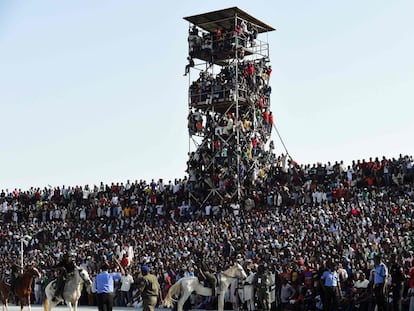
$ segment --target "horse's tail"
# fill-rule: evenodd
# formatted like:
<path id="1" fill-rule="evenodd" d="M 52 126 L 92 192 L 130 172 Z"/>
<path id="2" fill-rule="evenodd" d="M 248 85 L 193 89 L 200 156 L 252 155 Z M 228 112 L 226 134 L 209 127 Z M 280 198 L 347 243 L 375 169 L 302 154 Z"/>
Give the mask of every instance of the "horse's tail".
<path id="1" fill-rule="evenodd" d="M 49 309 L 49 302 L 46 296 L 43 301 L 43 305 L 44 311 L 48 311 Z"/>
<path id="2" fill-rule="evenodd" d="M 172 296 L 179 295 L 181 291 L 181 282 L 179 281 L 170 287 L 170 288 L 165 298 L 164 299 L 164 306 L 168 308 L 174 307 L 173 306 L 173 304 L 176 300 Z"/>

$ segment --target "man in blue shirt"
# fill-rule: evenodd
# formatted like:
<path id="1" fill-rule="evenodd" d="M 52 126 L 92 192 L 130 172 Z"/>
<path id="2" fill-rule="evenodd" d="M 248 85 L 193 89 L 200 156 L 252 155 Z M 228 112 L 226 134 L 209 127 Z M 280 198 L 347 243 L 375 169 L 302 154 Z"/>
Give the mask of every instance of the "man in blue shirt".
<path id="1" fill-rule="evenodd" d="M 387 280 L 388 272 L 387 268 L 385 264 L 381 262 L 381 256 L 378 254 L 374 256 L 375 271 L 374 276 L 374 288 L 375 302 L 377 306 L 377 311 L 381 311 L 385 310 L 386 303 L 385 296 L 386 284 Z"/>
<path id="2" fill-rule="evenodd" d="M 95 283 L 96 285 L 97 298 L 98 310 L 101 311 L 112 311 L 113 306 L 114 290 L 114 280 L 120 280 L 122 276 L 125 272 L 123 268 L 117 259 L 114 259 L 115 264 L 119 267 L 119 272 L 108 272 L 110 267 L 108 261 L 104 261 L 101 267 L 101 271 L 96 277 Z"/>
<path id="3" fill-rule="evenodd" d="M 325 301 L 324 302 L 324 310 L 338 310 L 339 300 L 341 296 L 341 291 L 339 279 L 339 276 L 337 272 L 337 267 L 330 259 L 326 265 L 326 269 L 321 276 L 321 280 L 323 283 Z"/>

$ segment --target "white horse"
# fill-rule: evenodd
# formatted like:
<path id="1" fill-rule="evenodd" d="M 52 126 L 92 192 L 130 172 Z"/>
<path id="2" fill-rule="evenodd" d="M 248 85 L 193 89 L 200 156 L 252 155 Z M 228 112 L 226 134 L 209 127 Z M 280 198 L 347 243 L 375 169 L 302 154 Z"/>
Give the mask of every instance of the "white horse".
<path id="1" fill-rule="evenodd" d="M 77 311 L 78 301 L 81 296 L 83 285 L 86 284 L 88 292 L 91 289 L 92 281 L 87 271 L 81 267 L 77 267 L 74 271 L 72 275 L 69 275 L 64 287 L 63 293 L 63 297 L 56 297 L 54 301 L 53 298 L 55 297 L 56 287 L 56 280 L 54 280 L 47 285 L 45 289 L 44 311 L 49 311 L 61 302 L 65 302 L 71 311 Z"/>
<path id="2" fill-rule="evenodd" d="M 164 305 L 169 308 L 172 307 L 174 301 L 178 302 L 177 303 L 177 311 L 183 311 L 183 306 L 185 302 L 190 296 L 193 292 L 194 293 L 204 296 L 212 296 L 212 289 L 203 286 L 199 281 L 197 277 L 184 277 L 175 283 L 169 290 L 167 295 L 164 300 Z M 224 307 L 224 303 L 225 293 L 229 286 L 233 278 L 244 279 L 247 277 L 246 273 L 243 268 L 240 264 L 236 263 L 232 267 L 218 274 L 219 279 L 218 288 L 216 291 L 218 294 L 218 311 L 223 311 Z M 178 301 L 172 298 L 175 296 L 180 296 Z"/>

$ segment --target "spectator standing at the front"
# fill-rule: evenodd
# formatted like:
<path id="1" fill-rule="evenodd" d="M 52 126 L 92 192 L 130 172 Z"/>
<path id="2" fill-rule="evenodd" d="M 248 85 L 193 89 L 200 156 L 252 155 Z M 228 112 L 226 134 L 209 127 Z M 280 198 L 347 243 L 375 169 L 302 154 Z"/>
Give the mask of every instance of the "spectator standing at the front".
<path id="1" fill-rule="evenodd" d="M 296 291 L 290 283 L 287 278 L 283 278 L 282 283 L 282 285 L 280 293 L 281 303 L 282 307 L 282 311 L 290 309 L 288 307 L 290 302 L 294 297 L 296 293 Z"/>
<path id="2" fill-rule="evenodd" d="M 360 270 L 355 274 L 357 275 L 357 279 L 354 283 L 353 292 L 354 290 L 354 301 L 355 305 L 359 305 L 359 311 L 368 311 L 370 295 L 369 286 L 370 283 L 365 274 L 362 270 Z"/>
<path id="3" fill-rule="evenodd" d="M 42 277 L 35 277 L 34 282 L 34 287 L 35 303 L 37 304 L 41 304 L 43 303 L 42 294 Z"/>
<path id="4" fill-rule="evenodd" d="M 122 275 L 121 280 L 121 285 L 119 295 L 119 306 L 127 306 L 131 301 L 131 286 L 134 282 L 134 280 L 128 269 L 126 269 L 124 275 Z M 122 262 L 121 265 L 122 267 Z"/>
<path id="5" fill-rule="evenodd" d="M 408 278 L 409 276 L 408 283 L 408 296 L 410 300 L 409 301 L 409 311 L 414 311 L 414 260 L 412 260 L 411 267 L 408 273 Z"/>
<path id="6" fill-rule="evenodd" d="M 393 311 L 401 311 L 402 303 L 401 298 L 402 300 L 402 293 L 403 293 L 405 277 L 402 265 L 397 262 L 397 254 L 393 253 L 390 257 L 389 267 L 390 271 L 391 281 L 391 286 L 390 290 L 392 291 L 392 297 Z"/>
<path id="7" fill-rule="evenodd" d="M 374 256 L 374 262 L 375 266 L 374 273 L 374 288 L 375 302 L 377 307 L 377 311 L 381 311 L 385 310 L 386 301 L 385 300 L 386 280 L 387 282 L 388 271 L 386 265 L 382 262 L 381 261 L 381 256 L 378 254 Z"/>
<path id="8" fill-rule="evenodd" d="M 251 260 L 250 259 L 251 264 L 247 266 L 247 267 L 246 271 L 248 275 L 245 281 L 244 292 L 244 299 L 246 303 L 247 307 L 247 311 L 254 311 L 255 309 L 255 302 L 254 291 L 253 280 L 254 282 L 255 273 L 253 270 L 254 265 L 253 264 Z"/>
<path id="9" fill-rule="evenodd" d="M 95 285 L 96 283 L 97 300 L 98 308 L 99 311 L 112 311 L 113 306 L 114 292 L 114 280 L 120 280 L 122 276 L 126 273 L 116 258 L 112 261 L 114 261 L 119 268 L 120 272 L 108 272 L 110 267 L 108 262 L 106 261 L 102 264 L 101 268 L 101 272 L 96 276 Z"/>
<path id="10" fill-rule="evenodd" d="M 156 276 L 150 273 L 150 269 L 149 266 L 143 265 L 141 267 L 142 277 L 138 279 L 137 283 L 143 300 L 143 311 L 155 311 L 155 306 L 156 308 L 157 303 L 162 303 L 162 301 L 160 285 Z"/>

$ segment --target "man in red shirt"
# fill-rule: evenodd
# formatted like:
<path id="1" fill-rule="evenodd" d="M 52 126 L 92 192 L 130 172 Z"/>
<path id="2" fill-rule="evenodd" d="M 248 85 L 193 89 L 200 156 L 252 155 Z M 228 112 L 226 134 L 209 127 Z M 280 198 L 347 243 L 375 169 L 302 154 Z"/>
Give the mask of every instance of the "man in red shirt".
<path id="1" fill-rule="evenodd" d="M 270 78 L 272 72 L 272 68 L 270 65 L 266 70 L 266 83 L 268 86 Z"/>
<path id="2" fill-rule="evenodd" d="M 123 254 L 123 258 L 121 260 L 120 264 L 124 269 L 129 266 L 129 261 L 128 254 Z"/>

